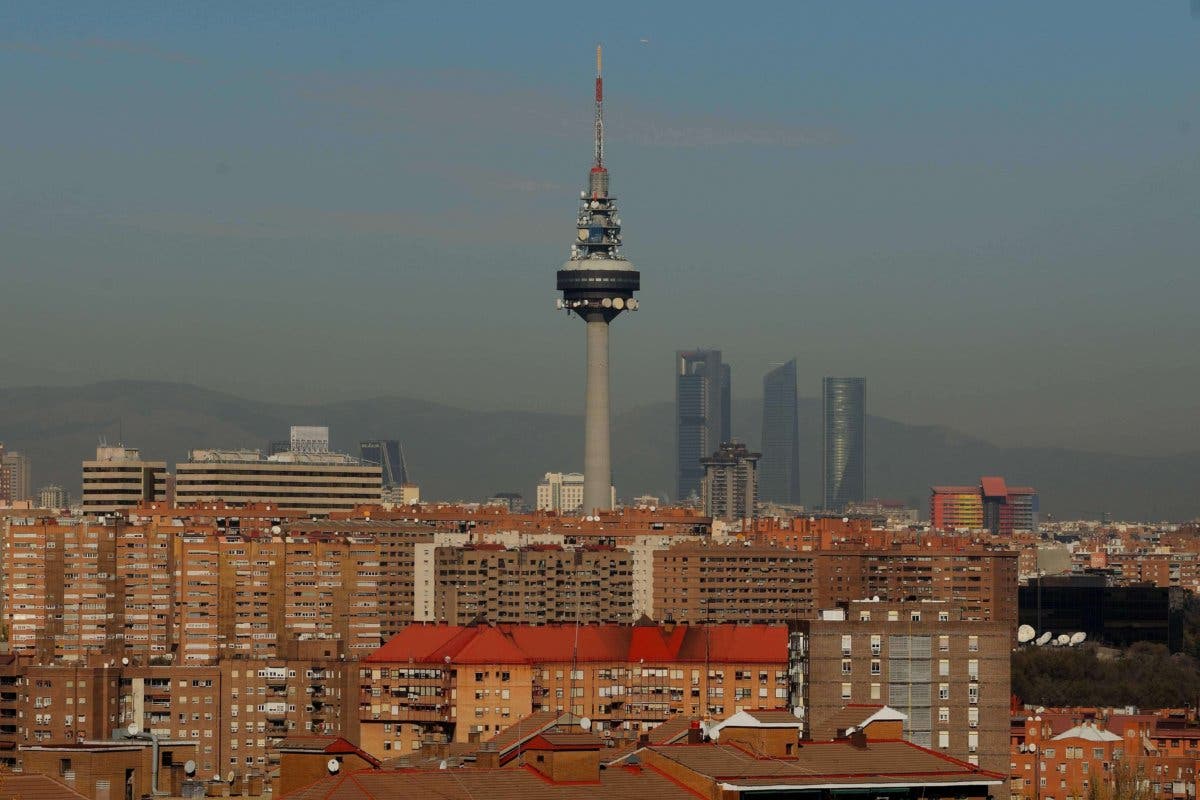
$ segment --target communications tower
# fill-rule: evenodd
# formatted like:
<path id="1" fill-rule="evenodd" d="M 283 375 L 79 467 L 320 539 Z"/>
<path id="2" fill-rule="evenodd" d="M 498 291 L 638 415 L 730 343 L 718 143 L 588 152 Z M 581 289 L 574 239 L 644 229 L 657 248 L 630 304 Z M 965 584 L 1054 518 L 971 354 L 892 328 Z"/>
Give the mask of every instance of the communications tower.
<path id="1" fill-rule="evenodd" d="M 594 139 L 594 162 L 589 174 L 588 189 L 581 194 L 576 240 L 572 245 L 570 259 L 557 271 L 557 289 L 563 293 L 556 306 L 580 317 L 586 324 L 586 360 L 584 471 L 584 514 L 610 509 L 612 478 L 610 440 L 609 369 L 609 323 L 624 310 L 637 310 L 638 302 L 632 295 L 640 288 L 640 273 L 620 254 L 621 230 L 615 198 L 609 194 L 609 175 L 604 163 L 603 97 L 601 49 L 598 45 L 596 52 Z"/>

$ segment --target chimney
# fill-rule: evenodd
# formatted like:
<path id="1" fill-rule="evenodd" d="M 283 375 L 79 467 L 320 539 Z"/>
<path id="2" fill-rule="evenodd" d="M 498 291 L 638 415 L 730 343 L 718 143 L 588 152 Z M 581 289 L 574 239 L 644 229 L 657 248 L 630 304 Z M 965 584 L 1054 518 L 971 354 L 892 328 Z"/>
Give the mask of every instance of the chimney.
<path id="1" fill-rule="evenodd" d="M 863 750 L 867 749 L 867 743 L 868 741 L 866 731 L 860 728 L 855 728 L 848 738 L 849 742 L 854 748 Z"/>
<path id="2" fill-rule="evenodd" d="M 692 720 L 688 728 L 687 741 L 688 744 L 701 744 L 703 737 L 703 733 L 698 720 Z"/>

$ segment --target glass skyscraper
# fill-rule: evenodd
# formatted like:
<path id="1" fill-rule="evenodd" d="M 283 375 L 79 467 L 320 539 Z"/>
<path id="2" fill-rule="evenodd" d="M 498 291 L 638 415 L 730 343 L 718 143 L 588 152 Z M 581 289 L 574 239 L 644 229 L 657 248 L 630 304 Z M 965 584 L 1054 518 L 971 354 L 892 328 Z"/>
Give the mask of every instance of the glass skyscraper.
<path id="1" fill-rule="evenodd" d="M 763 378 L 762 455 L 759 467 L 759 496 L 761 500 L 792 504 L 800 502 L 799 471 L 799 444 L 796 361 L 794 359 L 769 371 Z"/>
<path id="2" fill-rule="evenodd" d="M 699 498 L 704 474 L 701 459 L 711 456 L 718 448 L 728 423 L 724 409 L 729 372 L 722 366 L 720 350 L 697 350 L 676 352 L 676 500 L 685 502 L 693 493 Z"/>
<path id="3" fill-rule="evenodd" d="M 360 453 L 362 460 L 374 464 L 379 464 L 382 468 L 383 486 L 388 489 L 409 483 L 406 466 L 402 449 L 398 440 L 369 440 L 360 442 Z"/>
<path id="4" fill-rule="evenodd" d="M 823 487 L 823 509 L 840 513 L 849 503 L 862 502 L 865 498 L 865 379 L 825 377 L 823 381 L 822 471 Z"/>

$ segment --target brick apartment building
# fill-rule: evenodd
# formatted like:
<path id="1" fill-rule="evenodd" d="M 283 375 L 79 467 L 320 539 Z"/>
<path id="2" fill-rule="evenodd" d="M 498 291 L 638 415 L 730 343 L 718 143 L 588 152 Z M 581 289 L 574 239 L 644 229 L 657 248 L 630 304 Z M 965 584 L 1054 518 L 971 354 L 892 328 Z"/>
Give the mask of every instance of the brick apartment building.
<path id="1" fill-rule="evenodd" d="M 552 544 L 508 549 L 495 544 L 462 547 L 436 547 L 434 578 L 429 588 L 418 587 L 416 605 L 422 605 L 424 593 L 431 594 L 435 620 L 460 625 L 482 622 L 527 623 L 632 622 L 635 614 L 631 552 L 609 546 L 586 546 L 569 550 Z"/>
<path id="2" fill-rule="evenodd" d="M 722 718 L 742 708 L 779 707 L 788 702 L 788 633 L 783 625 L 647 626 L 593 625 L 504 625 L 496 626 L 412 625 L 362 662 L 360 674 L 360 745 L 376 757 L 412 752 L 428 739 L 464 742 L 488 737 L 534 711 L 568 712 L 591 718 L 596 729 L 641 730 L 677 715 Z"/>
<path id="3" fill-rule="evenodd" d="M 877 596 L 895 602 L 924 600 L 946 602 L 962 608 L 965 619 L 1002 621 L 1016 627 L 1017 553 L 974 546 L 948 546 L 938 542 L 877 547 L 846 545 L 827 550 L 801 551 L 742 543 L 723 545 L 683 543 L 654 553 L 654 617 L 682 622 L 787 622 L 813 618 L 816 610 L 852 600 Z"/>
<path id="4" fill-rule="evenodd" d="M 791 638 L 795 704 L 803 710 L 808 736 L 817 739 L 834 738 L 837 714 L 847 705 L 886 705 L 906 715 L 905 736 L 912 742 L 989 769 L 1003 772 L 1008 762 L 1008 718 L 1012 629 L 1006 622 L 966 620 L 957 606 L 937 602 L 899 603 L 860 601 L 823 612 L 819 619 L 799 622 Z"/>

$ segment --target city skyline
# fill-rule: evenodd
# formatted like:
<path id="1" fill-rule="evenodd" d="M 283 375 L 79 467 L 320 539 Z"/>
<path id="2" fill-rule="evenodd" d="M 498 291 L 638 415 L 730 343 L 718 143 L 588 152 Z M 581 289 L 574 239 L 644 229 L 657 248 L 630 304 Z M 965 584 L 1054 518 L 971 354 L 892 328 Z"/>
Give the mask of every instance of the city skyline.
<path id="1" fill-rule="evenodd" d="M 1087 25 L 1069 8 L 1037 9 L 1038 26 L 1013 25 L 1026 10 L 781 9 L 778 27 L 701 6 L 685 19 L 656 8 L 583 32 L 566 13 L 481 12 L 478 27 L 452 28 L 431 11 L 373 9 L 331 23 L 305 9 L 239 22 L 213 11 L 69 15 L 43 6 L 6 7 L 2 64 L 32 80 L 0 90 L 22 113 L 10 129 L 15 158 L 4 207 L 6 286 L 0 336 L 37 345 L 8 351 L 0 364 L 7 384 L 71 384 L 113 376 L 185 381 L 259 398 L 285 395 L 304 402 L 393 393 L 472 407 L 563 411 L 575 408 L 583 372 L 546 309 L 545 274 L 561 252 L 561 208 L 574 197 L 590 119 L 576 89 L 592 72 L 580 55 L 604 40 L 622 93 L 610 107 L 613 152 L 638 225 L 637 262 L 653 275 L 654 321 L 627 321 L 612 342 L 630 353 L 612 383 L 617 412 L 673 393 L 656 359 L 684 343 L 715 343 L 738 368 L 733 394 L 749 397 L 768 364 L 796 355 L 801 386 L 825 374 L 870 374 L 876 411 L 915 424 L 943 424 L 1006 445 L 1047 445 L 1150 455 L 1200 450 L 1200 435 L 1191 432 L 1197 381 L 1193 322 L 1184 299 L 1196 294 L 1196 230 L 1182 210 L 1195 206 L 1195 129 L 1187 76 L 1200 72 L 1191 19 L 1182 3 L 1138 9 L 1089 4 Z M 705 241 L 680 199 L 715 186 L 706 220 L 741 235 Z M 353 325 L 311 324 L 302 313 L 266 319 L 265 300 L 277 308 L 352 311 Z M 480 280 L 493 307 L 511 311 L 502 337 L 459 287 Z M 151 329 L 136 364 L 116 356 L 118 342 Z M 52 327 L 40 311 L 48 296 L 61 313 Z M 505 393 L 478 393 L 478 381 L 504 381 Z M 1054 44 L 1068 34 L 1076 44 L 1069 56 Z M 858 324 L 842 324 L 848 297 Z M 434 46 L 450 35 L 464 47 Z"/>

